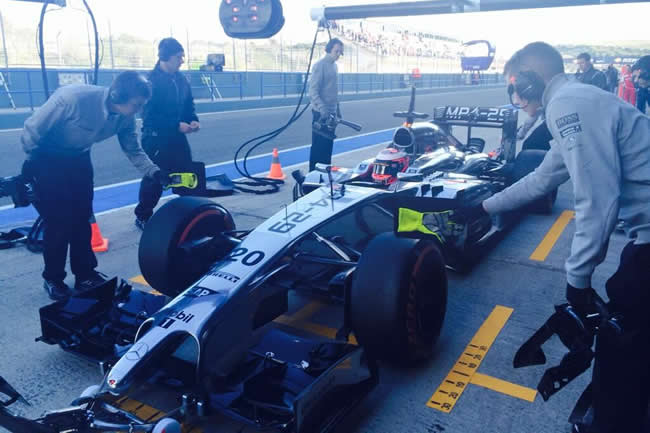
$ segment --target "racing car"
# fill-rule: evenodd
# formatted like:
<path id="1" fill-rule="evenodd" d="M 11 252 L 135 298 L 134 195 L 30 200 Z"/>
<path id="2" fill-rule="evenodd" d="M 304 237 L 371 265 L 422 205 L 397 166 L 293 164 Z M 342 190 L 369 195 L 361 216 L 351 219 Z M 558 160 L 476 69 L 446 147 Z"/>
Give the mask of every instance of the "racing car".
<path id="1" fill-rule="evenodd" d="M 19 432 L 145 431 L 158 433 L 176 431 L 182 421 L 207 418 L 219 413 L 260 429 L 288 432 L 329 432 L 378 383 L 377 360 L 409 365 L 430 358 L 445 319 L 447 293 L 446 261 L 451 250 L 466 251 L 481 245 L 494 231 L 494 223 L 488 216 L 456 225 L 449 223 L 454 211 L 477 204 L 508 185 L 499 169 L 485 177 L 459 173 L 401 173 L 391 189 L 353 177 L 342 178 L 332 165 L 317 165 L 317 173 L 327 181 L 301 197 L 252 230 L 238 230 L 229 210 L 209 199 L 189 196 L 171 200 L 157 211 L 144 229 L 139 248 L 139 266 L 147 282 L 166 297 L 136 291 L 114 278 L 103 285 L 40 309 L 42 341 L 101 363 L 105 376 L 100 384 L 88 388 L 70 409 L 49 413 L 37 420 L 26 420 L 1 409 L 0 424 Z M 290 290 L 326 297 L 342 305 L 343 317 L 334 340 L 301 335 L 274 324 L 273 320 L 288 311 Z M 161 387 L 175 394 L 181 403 L 161 421 L 140 420 L 112 405 L 115 398 L 135 393 L 144 385 Z M 540 159 L 520 156 L 512 162 L 515 172 L 529 172 Z M 358 344 L 349 341 L 353 332 Z"/>
<path id="2" fill-rule="evenodd" d="M 106 375 L 102 383 L 86 392 L 69 417 L 60 415 L 31 422 L 50 422 L 51 431 L 87 431 L 89 423 L 95 426 L 120 424 L 101 417 L 111 411 L 93 409 L 110 406 L 107 396 L 124 396 L 145 383 L 171 386 L 184 404 L 171 414 L 179 420 L 222 413 L 259 428 L 288 432 L 329 431 L 377 382 L 377 359 L 409 364 L 430 357 L 446 312 L 447 281 L 443 261 L 435 239 L 398 238 L 393 232 L 392 194 L 382 190 L 343 184 L 336 192 L 324 187 L 291 204 L 253 230 L 238 231 L 228 210 L 206 198 L 180 197 L 165 204 L 148 223 L 140 241 L 139 262 L 145 280 L 172 300 L 160 308 L 150 295 L 135 291 L 115 279 L 97 288 L 41 308 L 42 341 L 103 363 Z M 272 320 L 287 311 L 290 289 L 326 296 L 343 304 L 344 316 L 335 340 L 299 336 L 274 326 Z M 155 431 L 147 420 L 131 421 L 134 431 Z M 5 413 L 0 415 L 0 426 L 16 420 Z M 347 341 L 352 331 L 359 345 Z"/>
<path id="3" fill-rule="evenodd" d="M 430 117 L 425 113 L 415 112 L 415 88 L 413 86 L 408 110 L 393 112 L 394 117 L 405 119 L 403 124 L 395 130 L 391 143 L 379 152 L 374 159 L 364 160 L 351 169 L 339 168 L 335 176 L 337 180 L 353 177 L 360 181 L 366 181 L 374 183 L 381 187 L 388 187 L 397 182 L 397 173 L 406 173 L 427 175 L 437 171 L 450 171 L 478 175 L 487 170 L 496 169 L 506 160 L 512 160 L 514 154 L 499 153 L 498 150 L 514 151 L 516 142 L 517 111 L 502 107 L 488 107 L 446 106 L 434 108 L 432 121 L 428 122 L 418 121 Z M 482 128 L 498 128 L 502 130 L 502 137 L 499 149 L 488 154 L 482 153 L 486 144 L 483 138 L 472 136 L 472 129 L 477 127 Z M 294 190 L 294 199 L 306 191 L 310 191 L 320 184 L 322 177 L 317 172 L 309 175 L 306 183 L 299 181 Z M 467 138 L 464 144 L 452 134 L 454 126 L 467 127 Z"/>

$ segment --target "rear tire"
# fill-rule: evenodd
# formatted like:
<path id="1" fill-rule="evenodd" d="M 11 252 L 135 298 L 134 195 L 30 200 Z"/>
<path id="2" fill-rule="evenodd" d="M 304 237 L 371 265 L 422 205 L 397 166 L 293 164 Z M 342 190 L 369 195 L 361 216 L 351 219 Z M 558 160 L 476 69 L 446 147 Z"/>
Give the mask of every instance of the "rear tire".
<path id="1" fill-rule="evenodd" d="M 413 363 L 430 357 L 441 330 L 446 310 L 447 292 L 447 279 L 444 261 L 437 244 L 433 241 L 398 238 L 392 233 L 383 233 L 374 238 L 364 250 L 354 275 L 350 291 L 350 325 L 357 339 L 373 357 L 403 364 Z"/>
<path id="2" fill-rule="evenodd" d="M 153 288 L 170 297 L 174 297 L 187 288 L 207 271 L 212 263 L 224 257 L 231 249 L 231 244 L 225 240 L 210 256 L 188 257 L 179 246 L 183 243 L 208 237 L 214 237 L 225 231 L 235 230 L 235 224 L 230 214 L 225 208 L 206 198 L 186 196 L 171 200 L 159 209 L 146 224 L 139 244 L 139 265 L 144 278 Z"/>
<path id="3" fill-rule="evenodd" d="M 515 160 L 512 175 L 512 182 L 513 184 L 535 170 L 541 163 L 547 152 L 542 150 L 522 150 L 517 156 Z M 551 214 L 558 192 L 557 187 L 555 190 L 541 198 L 536 200 L 525 207 L 526 212 L 541 214 Z"/>

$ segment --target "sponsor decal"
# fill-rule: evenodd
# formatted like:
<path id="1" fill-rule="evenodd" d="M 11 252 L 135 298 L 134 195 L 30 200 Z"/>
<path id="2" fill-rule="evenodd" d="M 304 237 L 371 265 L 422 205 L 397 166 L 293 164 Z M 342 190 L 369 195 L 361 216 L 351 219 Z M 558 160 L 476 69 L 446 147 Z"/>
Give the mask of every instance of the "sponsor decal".
<path id="1" fill-rule="evenodd" d="M 171 313 L 168 317 L 166 317 L 160 325 L 161 328 L 167 329 L 171 327 L 177 320 L 184 323 L 190 323 L 195 316 L 193 314 L 187 313 L 182 310 L 180 311 Z"/>
<path id="2" fill-rule="evenodd" d="M 566 126 L 572 124 L 579 123 L 580 121 L 578 113 L 573 113 L 556 119 L 556 125 L 559 130 L 560 130 Z"/>
<path id="3" fill-rule="evenodd" d="M 582 125 L 578 124 L 577 125 L 573 125 L 565 128 L 566 129 L 561 130 L 560 133 L 561 137 L 564 138 L 570 135 L 577 133 L 582 132 L 581 126 Z"/>
<path id="4" fill-rule="evenodd" d="M 491 107 L 479 107 L 457 106 L 447 106 L 445 110 L 444 116 L 446 120 L 476 121 L 485 122 L 503 122 L 511 113 L 511 109 L 507 108 Z"/>
<path id="5" fill-rule="evenodd" d="M 233 283 L 237 283 L 240 279 L 241 278 L 237 276 L 232 274 L 220 271 L 211 271 L 209 275 L 226 280 Z"/>
<path id="6" fill-rule="evenodd" d="M 185 296 L 198 298 L 199 297 L 214 295 L 218 293 L 219 292 L 204 287 L 196 286 L 195 286 L 187 292 Z M 236 281 L 240 280 L 238 279 L 240 278 L 232 276 L 238 280 Z M 213 273 L 209 275 L 214 275 Z"/>

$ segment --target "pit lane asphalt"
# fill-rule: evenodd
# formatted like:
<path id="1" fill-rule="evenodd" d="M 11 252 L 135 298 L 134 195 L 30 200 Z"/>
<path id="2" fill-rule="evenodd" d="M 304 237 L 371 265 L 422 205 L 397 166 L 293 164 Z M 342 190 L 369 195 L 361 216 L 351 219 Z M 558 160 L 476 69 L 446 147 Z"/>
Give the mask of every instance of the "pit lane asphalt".
<path id="1" fill-rule="evenodd" d="M 572 222 L 562 231 L 547 257 L 542 261 L 529 259 L 564 210 L 572 210 L 573 202 L 570 184 L 562 185 L 552 216 L 529 215 L 518 225 L 465 276 L 449 271 L 449 299 L 444 327 L 433 358 L 420 366 L 406 369 L 382 363 L 379 384 L 338 428 L 337 432 L 372 433 L 416 432 L 421 433 L 479 433 L 492 432 L 533 433 L 569 432 L 570 428 L 566 420 L 575 402 L 590 378 L 587 372 L 545 403 L 538 394 L 533 403 L 473 384 L 469 385 L 449 414 L 427 407 L 427 403 L 496 305 L 512 308 L 512 313 L 478 368 L 478 373 L 534 389 L 545 368 L 558 363 L 565 352 L 556 338 L 545 346 L 548 365 L 517 370 L 512 369 L 512 358 L 517 348 L 552 314 L 552 304 L 562 302 L 565 284 L 563 263 L 568 253 L 574 228 Z M 44 411 L 64 407 L 87 386 L 98 382 L 102 379 L 96 366 L 66 353 L 57 347 L 33 342 L 40 334 L 38 308 L 50 302 L 41 286 L 42 258 L 20 247 L 0 252 L 0 293 L 4 299 L 0 306 L 0 340 L 3 349 L 0 353 L 0 373 L 32 403 L 32 407 L 16 406 L 15 411 L 32 417 L 41 415 Z M 104 236 L 110 239 L 110 251 L 98 255 L 99 269 L 108 274 L 129 278 L 138 276 L 137 249 L 140 232 L 133 226 L 132 207 L 99 215 L 98 222 Z M 291 181 L 278 194 L 252 198 L 248 195 L 238 195 L 219 199 L 233 214 L 239 228 L 253 228 L 291 200 Z M 338 307 L 324 306 L 303 320 L 293 323 L 298 332 L 312 331 L 320 333 L 337 326 L 340 315 Z M 616 268 L 620 251 L 626 241 L 621 234 L 613 234 L 607 258 L 594 275 L 594 285 L 604 297 L 604 281 Z M 344 166 L 374 154 L 381 145 L 337 156 L 334 162 Z M 242 430 L 228 421 L 204 427 L 205 432 L 237 432 Z M 288 318 L 300 311 L 309 300 L 293 294 Z M 374 111 L 376 100 L 346 111 L 362 114 Z M 478 105 L 495 105 L 504 102 L 498 97 L 482 100 L 474 95 L 473 102 Z M 469 103 L 450 96 L 446 103 Z M 385 110 L 403 109 L 406 99 L 402 97 L 397 107 Z M 421 111 L 428 111 L 423 103 L 417 105 Z M 384 122 L 395 123 L 389 114 Z M 105 169 L 117 172 L 120 168 Z M 433 95 L 439 105 L 439 96 Z"/>

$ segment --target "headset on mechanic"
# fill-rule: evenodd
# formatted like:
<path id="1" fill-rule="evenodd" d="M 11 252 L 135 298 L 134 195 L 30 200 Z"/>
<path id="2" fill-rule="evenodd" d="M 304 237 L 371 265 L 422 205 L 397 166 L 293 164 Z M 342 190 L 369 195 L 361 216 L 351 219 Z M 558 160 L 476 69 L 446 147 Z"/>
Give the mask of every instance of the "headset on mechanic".
<path id="1" fill-rule="evenodd" d="M 198 131 L 200 127 L 189 82 L 179 70 L 184 62 L 185 53 L 183 47 L 176 39 L 170 37 L 161 40 L 158 49 L 158 61 L 148 77 L 152 85 L 152 96 L 143 110 L 142 146 L 148 156 L 166 172 L 192 172 L 192 154 L 186 135 Z M 151 216 L 162 194 L 162 188 L 160 184 L 144 176 L 140 185 L 139 203 L 135 209 L 135 225 L 142 230 Z"/>
<path id="2" fill-rule="evenodd" d="M 517 132 L 517 139 L 522 141 L 522 150 L 539 150 L 548 151 L 550 147 L 549 143 L 552 138 L 545 121 L 545 116 L 541 101 L 544 89 L 544 83 L 537 75 L 528 71 L 523 71 L 516 76 L 512 76 L 507 89 L 511 104 L 516 107 L 522 110 L 529 116 L 519 128 Z M 505 64 L 505 69 L 509 70 L 509 65 Z M 511 58 L 510 62 L 514 62 Z"/>
<path id="3" fill-rule="evenodd" d="M 23 165 L 22 176 L 34 184 L 35 200 L 34 204 L 44 221 L 43 256 L 45 264 L 43 273 L 44 287 L 51 299 L 60 300 L 69 297 L 73 290 L 63 282 L 66 276 L 65 267 L 69 246 L 71 271 L 75 276 L 75 289 L 84 290 L 103 283 L 107 278 L 95 270 L 98 262 L 91 248 L 91 232 L 90 219 L 93 213 L 93 168 L 90 155 L 92 145 L 116 134 L 122 150 L 134 166 L 147 177 L 161 183 L 166 183 L 159 169 L 144 153 L 137 140 L 134 116 L 151 96 L 150 83 L 135 71 L 126 71 L 116 77 L 110 88 L 91 85 L 70 85 L 57 89 L 47 101 L 32 114 L 25 122 L 21 140 L 27 159 Z"/>
<path id="4" fill-rule="evenodd" d="M 337 38 L 332 38 L 325 47 L 326 54 L 314 64 L 310 75 L 308 91 L 313 114 L 312 143 L 310 154 L 309 171 L 314 170 L 317 163 L 330 164 L 333 149 L 334 129 L 332 125 L 328 126 L 327 119 L 333 116 L 341 117 L 338 101 L 338 70 L 336 62 L 343 54 L 344 47 L 342 41 Z"/>
<path id="5" fill-rule="evenodd" d="M 496 214 L 515 209 L 550 192 L 568 180 L 572 180 L 575 205 L 575 231 L 570 255 L 566 262 L 566 299 L 580 322 L 587 323 L 589 317 L 603 316 L 600 297 L 592 287 L 591 279 L 595 268 L 604 260 L 610 238 L 618 219 L 625 221 L 629 241 L 622 251 L 618 270 L 605 282 L 608 298 L 607 313 L 608 317 L 623 317 L 612 333 L 609 321 L 603 321 L 597 330 L 594 362 L 589 406 L 582 418 L 574 422 L 573 433 L 641 433 L 647 414 L 650 389 L 650 367 L 648 363 L 650 332 L 650 216 L 650 118 L 613 94 L 582 83 L 564 73 L 563 58 L 555 48 L 543 42 L 535 42 L 527 45 L 516 53 L 505 74 L 516 79 L 524 72 L 537 74 L 545 86 L 542 98 L 547 124 L 553 138 L 550 150 L 541 164 L 536 170 L 513 185 L 466 212 Z"/>

